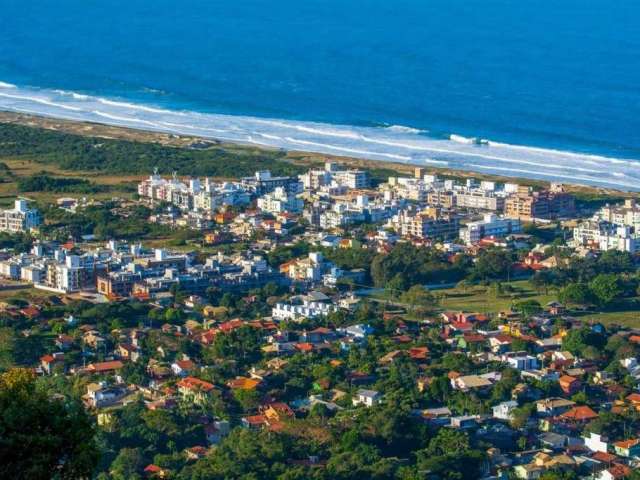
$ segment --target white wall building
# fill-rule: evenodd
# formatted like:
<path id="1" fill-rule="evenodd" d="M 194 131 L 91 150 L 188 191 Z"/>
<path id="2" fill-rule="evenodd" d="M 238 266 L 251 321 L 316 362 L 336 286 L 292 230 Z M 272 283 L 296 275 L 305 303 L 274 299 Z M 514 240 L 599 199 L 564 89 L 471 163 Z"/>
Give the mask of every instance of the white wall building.
<path id="1" fill-rule="evenodd" d="M 0 231 L 15 233 L 20 232 L 26 232 L 37 227 L 40 223 L 40 218 L 38 210 L 29 208 L 26 200 L 18 199 L 15 202 L 14 208 L 10 209 L 0 210 Z"/>
<path id="2" fill-rule="evenodd" d="M 272 318 L 279 320 L 298 320 L 308 318 L 316 318 L 321 316 L 325 316 L 334 311 L 337 311 L 335 305 L 321 302 L 311 302 L 306 300 L 300 305 L 295 305 L 284 303 L 277 303 L 272 310 Z"/>
<path id="3" fill-rule="evenodd" d="M 301 213 L 304 205 L 303 200 L 298 198 L 294 195 L 288 193 L 284 187 L 277 187 L 274 191 L 266 194 L 258 199 L 257 205 L 260 210 L 275 214 L 287 212 L 292 213 Z"/>
<path id="4" fill-rule="evenodd" d="M 485 214 L 482 220 L 468 223 L 466 226 L 460 229 L 459 234 L 460 238 L 468 245 L 475 244 L 483 238 L 492 236 L 499 237 L 503 237 L 510 234 L 521 232 L 521 227 L 520 220 L 501 217 L 491 214 Z"/>

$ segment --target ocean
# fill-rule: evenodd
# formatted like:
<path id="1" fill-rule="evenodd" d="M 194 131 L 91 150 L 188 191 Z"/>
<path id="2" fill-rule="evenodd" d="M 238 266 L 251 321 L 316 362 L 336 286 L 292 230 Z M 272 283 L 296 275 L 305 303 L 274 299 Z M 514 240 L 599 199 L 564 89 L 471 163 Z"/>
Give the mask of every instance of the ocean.
<path id="1" fill-rule="evenodd" d="M 576 183 L 640 191 L 640 2 L 629 0 L 520 0 L 232 0 L 60 0 L 53 2 L 30 0 L 0 0 L 0 109 L 206 137 L 283 148 Z M 473 144 L 469 138 L 487 139 Z"/>

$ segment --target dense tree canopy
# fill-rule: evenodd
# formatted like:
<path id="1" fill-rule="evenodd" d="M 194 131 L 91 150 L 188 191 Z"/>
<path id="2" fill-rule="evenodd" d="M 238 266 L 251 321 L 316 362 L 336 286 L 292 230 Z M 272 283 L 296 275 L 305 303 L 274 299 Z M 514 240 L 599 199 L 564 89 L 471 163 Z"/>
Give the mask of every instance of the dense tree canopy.
<path id="1" fill-rule="evenodd" d="M 35 376 L 27 370 L 15 369 L 0 375 L 0 478 L 49 479 L 77 479 L 90 477 L 98 459 L 98 452 L 94 438 L 94 431 L 91 421 L 81 405 L 69 399 L 51 397 L 47 393 L 36 388 Z"/>

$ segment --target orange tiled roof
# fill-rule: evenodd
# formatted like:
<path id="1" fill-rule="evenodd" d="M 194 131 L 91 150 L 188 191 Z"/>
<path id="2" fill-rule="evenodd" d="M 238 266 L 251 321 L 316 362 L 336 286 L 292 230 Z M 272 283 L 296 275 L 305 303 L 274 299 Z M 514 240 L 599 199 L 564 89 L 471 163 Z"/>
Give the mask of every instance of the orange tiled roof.
<path id="1" fill-rule="evenodd" d="M 208 392 L 214 389 L 214 385 L 210 383 L 194 377 L 187 377 L 180 381 L 177 385 L 182 388 L 186 388 L 190 390 L 198 390 Z"/>
<path id="2" fill-rule="evenodd" d="M 114 361 L 98 362 L 87 366 L 87 370 L 98 373 L 121 369 L 124 365 L 122 361 L 116 360 Z"/>
<path id="3" fill-rule="evenodd" d="M 227 382 L 227 386 L 232 389 L 248 390 L 252 390 L 256 388 L 260 385 L 260 381 L 255 379 L 243 377 L 238 377 L 238 378 L 231 380 Z"/>
<path id="4" fill-rule="evenodd" d="M 581 421 L 590 420 L 598 417 L 597 413 L 587 406 L 578 406 L 560 415 L 560 418 L 568 420 Z"/>
<path id="5" fill-rule="evenodd" d="M 621 464 L 615 464 L 608 469 L 608 471 L 614 479 L 624 478 L 630 475 L 633 471 L 628 466 Z"/>
<path id="6" fill-rule="evenodd" d="M 636 393 L 632 393 L 626 397 L 626 401 L 627 400 L 634 404 L 639 403 L 640 405 L 640 394 Z"/>
<path id="7" fill-rule="evenodd" d="M 614 443 L 615 446 L 625 449 L 627 449 L 637 445 L 640 444 L 640 439 L 629 439 L 631 440 L 626 440 L 615 442 Z"/>

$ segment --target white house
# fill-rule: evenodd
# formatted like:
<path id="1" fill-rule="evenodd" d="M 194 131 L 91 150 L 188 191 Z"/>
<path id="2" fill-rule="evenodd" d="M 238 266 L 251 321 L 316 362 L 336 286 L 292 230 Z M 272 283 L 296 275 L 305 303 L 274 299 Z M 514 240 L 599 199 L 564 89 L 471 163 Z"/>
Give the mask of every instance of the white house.
<path id="1" fill-rule="evenodd" d="M 584 439 L 584 445 L 588 448 L 593 452 L 602 452 L 607 453 L 609 445 L 606 437 L 603 437 L 602 435 L 591 432 L 587 436 L 583 437 Z"/>
<path id="2" fill-rule="evenodd" d="M 513 411 L 518 407 L 517 401 L 512 400 L 510 401 L 506 401 L 492 407 L 493 413 L 493 417 L 497 419 L 507 421 L 511 420 Z"/>
<path id="3" fill-rule="evenodd" d="M 352 400 L 353 406 L 364 405 L 370 407 L 374 406 L 380 402 L 381 397 L 380 393 L 374 390 L 368 390 L 362 389 L 357 391 L 356 396 Z"/>

